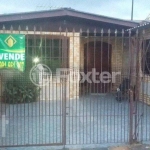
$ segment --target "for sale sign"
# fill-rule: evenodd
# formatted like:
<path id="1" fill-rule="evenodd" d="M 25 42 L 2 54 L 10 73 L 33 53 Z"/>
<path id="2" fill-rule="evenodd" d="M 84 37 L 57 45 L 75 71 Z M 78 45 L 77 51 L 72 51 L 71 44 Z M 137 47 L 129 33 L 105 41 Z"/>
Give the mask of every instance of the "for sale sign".
<path id="1" fill-rule="evenodd" d="M 0 34 L 0 68 L 12 68 L 17 69 L 21 71 L 24 71 L 25 67 L 25 35 L 19 34 Z"/>

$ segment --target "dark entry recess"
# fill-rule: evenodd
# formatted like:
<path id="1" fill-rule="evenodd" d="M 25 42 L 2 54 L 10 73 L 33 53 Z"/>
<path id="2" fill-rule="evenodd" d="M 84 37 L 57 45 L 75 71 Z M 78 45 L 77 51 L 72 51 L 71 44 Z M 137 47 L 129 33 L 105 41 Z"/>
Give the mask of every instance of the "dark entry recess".
<path id="1" fill-rule="evenodd" d="M 107 72 L 111 74 L 111 49 L 112 49 L 110 44 L 99 41 L 95 42 L 90 42 L 84 45 L 84 71 L 87 75 L 87 72 L 91 72 L 95 67 L 96 72 L 100 73 L 96 77 L 96 81 L 100 81 L 100 83 L 94 83 L 94 81 L 92 80 L 92 76 L 90 76 L 91 81 L 93 82 L 88 85 L 91 86 L 91 93 L 106 93 L 108 92 L 110 87 L 110 83 L 102 83 L 102 80 L 100 79 L 100 75 L 103 72 Z M 85 84 L 87 84 L 86 82 Z"/>

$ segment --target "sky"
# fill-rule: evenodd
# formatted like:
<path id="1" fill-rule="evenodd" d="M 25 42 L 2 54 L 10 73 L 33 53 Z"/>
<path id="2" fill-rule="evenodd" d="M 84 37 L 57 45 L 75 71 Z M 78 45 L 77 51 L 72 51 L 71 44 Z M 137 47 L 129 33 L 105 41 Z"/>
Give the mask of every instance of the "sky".
<path id="1" fill-rule="evenodd" d="M 66 7 L 74 9 L 81 11 L 87 12 L 100 15 L 112 17 L 117 18 L 130 20 L 131 18 L 131 12 L 132 0 L 0 0 L 0 14 L 4 14 L 21 12 L 38 11 L 42 10 L 57 9 L 64 7 Z M 146 18 L 150 13 L 150 0 L 134 0 L 134 12 L 133 19 L 136 20 L 145 20 Z"/>

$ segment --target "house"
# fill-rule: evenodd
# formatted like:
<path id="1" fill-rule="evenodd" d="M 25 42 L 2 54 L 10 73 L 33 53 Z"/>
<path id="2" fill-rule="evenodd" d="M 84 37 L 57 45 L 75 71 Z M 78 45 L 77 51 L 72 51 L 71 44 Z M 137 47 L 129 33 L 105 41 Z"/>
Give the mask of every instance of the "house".
<path id="1" fill-rule="evenodd" d="M 72 98 L 79 97 L 80 93 L 87 90 L 89 94 L 90 93 L 108 93 L 115 90 L 121 82 L 121 79 L 130 76 L 130 68 L 132 64 L 134 69 L 136 64 L 131 63 L 132 57 L 130 52 L 133 47 L 131 40 L 136 34 L 135 30 L 140 25 L 137 22 L 119 19 L 98 15 L 78 11 L 73 9 L 67 8 L 62 8 L 62 9 L 34 12 L 10 14 L 0 15 L 0 23 L 1 33 L 17 33 L 26 35 L 26 52 L 31 58 L 37 56 L 40 58 L 40 62 L 50 64 L 51 69 L 54 74 L 56 68 L 68 68 L 73 71 L 76 70 L 77 74 L 80 72 L 84 72 L 85 75 L 89 71 L 94 71 L 93 68 L 100 73 L 106 71 L 112 75 L 112 72 L 119 73 L 121 75 L 116 75 L 115 82 L 105 83 L 95 83 L 87 84 L 86 81 L 83 83 L 79 83 L 76 78 L 75 84 L 68 81 L 67 88 L 68 92 L 68 97 Z M 129 28 L 131 32 L 131 36 L 129 33 Z M 89 76 L 90 80 L 93 77 Z M 51 90 L 47 87 L 48 91 Z"/>
<path id="2" fill-rule="evenodd" d="M 3 121 L 3 117 L 9 118 L 9 126 L 4 139 L 0 140 L 0 146 L 10 146 L 53 145 L 74 145 L 95 144 L 120 143 L 150 141 L 149 126 L 150 123 L 148 119 L 150 113 L 148 104 L 150 104 L 150 91 L 149 93 L 150 83 L 149 71 L 150 65 L 150 24 L 148 21 L 136 22 L 87 13 L 68 8 L 44 11 L 0 15 L 0 33 L 6 36 L 2 41 L 11 47 L 17 43 L 14 35 L 25 36 L 25 55 L 19 55 L 24 60 L 26 65 L 25 70 L 29 75 L 32 82 L 36 85 L 41 87 L 39 99 L 33 103 L 19 103 L 12 105 L 3 103 L 0 108 L 5 108 L 3 112 L 4 116 L 0 117 L 0 122 L 3 123 L 7 121 Z M 130 103 L 124 98 L 122 103 L 118 103 L 115 99 L 116 91 L 122 82 L 126 77 L 130 82 L 130 88 L 125 93 L 130 92 Z M 4 78 L 11 77 L 18 71 L 11 72 L 10 68 L 4 73 L 0 70 L 1 77 L 0 82 L 5 84 Z M 2 94 L 2 84 L 0 84 L 0 97 Z M 2 56 L 8 59 L 7 55 L 0 55 L 0 59 Z M 133 103 L 132 98 L 136 98 L 136 103 Z M 0 68 L 4 66 L 0 61 Z M 12 59 L 14 55 L 9 55 Z"/>

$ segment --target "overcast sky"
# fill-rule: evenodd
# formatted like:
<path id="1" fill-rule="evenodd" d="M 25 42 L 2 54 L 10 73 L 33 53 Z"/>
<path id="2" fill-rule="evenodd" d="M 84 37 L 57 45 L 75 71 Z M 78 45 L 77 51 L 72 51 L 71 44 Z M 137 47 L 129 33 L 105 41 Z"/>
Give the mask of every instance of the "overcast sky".
<path id="1" fill-rule="evenodd" d="M 88 12 L 101 15 L 113 17 L 118 18 L 127 19 L 131 19 L 131 8 L 132 0 L 0 0 L 0 14 L 3 14 L 20 12 L 35 11 L 42 10 L 47 9 L 45 10 L 51 9 L 55 9 L 63 7 L 68 7 L 81 11 Z M 134 0 L 134 20 L 144 20 L 150 13 L 150 0 Z"/>

